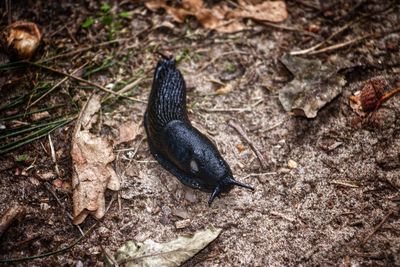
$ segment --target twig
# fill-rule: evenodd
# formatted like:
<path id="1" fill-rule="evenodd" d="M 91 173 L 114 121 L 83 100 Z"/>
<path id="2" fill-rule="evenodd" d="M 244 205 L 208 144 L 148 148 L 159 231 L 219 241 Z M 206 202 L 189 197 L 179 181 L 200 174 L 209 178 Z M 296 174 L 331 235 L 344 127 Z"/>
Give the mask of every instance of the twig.
<path id="1" fill-rule="evenodd" d="M 96 44 L 86 47 L 79 49 L 75 49 L 71 51 L 48 58 L 46 58 L 42 60 L 37 61 L 38 64 L 42 63 L 56 59 L 66 57 L 70 57 L 76 54 L 78 54 L 92 49 L 97 47 L 106 46 L 112 44 L 130 40 L 132 38 L 120 38 L 122 39 L 117 39 Z"/>
<path id="2" fill-rule="evenodd" d="M 57 174 L 58 177 L 60 177 L 60 172 L 58 167 L 57 160 L 54 147 L 51 137 L 50 132 L 48 135 L 50 150 L 51 150 L 51 154 L 52 160 L 55 165 L 55 170 Z"/>
<path id="3" fill-rule="evenodd" d="M 119 267 L 119 266 L 117 262 L 114 257 L 109 250 L 109 249 L 103 247 L 103 245 L 100 245 L 101 248 L 103 252 L 107 258 L 112 264 L 113 267 Z"/>
<path id="4" fill-rule="evenodd" d="M 47 70 L 58 74 L 63 75 L 76 80 L 87 84 L 95 87 L 101 90 L 110 94 L 116 95 L 116 96 L 131 100 L 136 102 L 145 103 L 147 102 L 134 98 L 122 95 L 116 92 L 106 88 L 100 85 L 85 79 L 64 72 L 56 69 L 33 62 L 31 62 L 27 61 L 27 63 L 33 66 Z"/>
<path id="5" fill-rule="evenodd" d="M 342 43 L 340 43 L 323 48 L 322 49 L 310 52 L 309 54 L 312 55 L 328 52 L 345 47 L 352 44 L 356 43 L 371 37 L 375 35 L 373 34 L 368 34 Z"/>
<path id="6" fill-rule="evenodd" d="M 279 217 L 288 220 L 286 221 L 294 222 L 297 220 L 295 219 L 290 217 L 284 214 L 278 212 L 272 211 L 270 213 L 271 215 Z"/>
<path id="7" fill-rule="evenodd" d="M 240 112 L 251 111 L 251 108 L 219 108 L 221 109 L 217 108 L 210 109 L 204 108 L 199 108 L 203 111 L 208 112 Z"/>
<path id="8" fill-rule="evenodd" d="M 300 55 L 307 54 L 313 51 L 322 46 L 333 38 L 347 29 L 351 26 L 359 22 L 360 20 L 361 19 L 354 21 L 347 24 L 340 28 L 336 31 L 333 33 L 327 38 L 321 42 L 309 48 L 297 51 L 293 51 L 288 54 L 292 55 Z"/>
<path id="9" fill-rule="evenodd" d="M 27 109 L 31 107 L 37 103 L 42 99 L 53 91 L 63 83 L 68 80 L 68 77 L 64 77 L 63 79 L 56 84 L 50 89 L 37 99 L 32 103 L 28 105 Z M 77 72 L 81 70 L 83 70 L 81 69 L 89 63 L 85 63 L 85 64 L 75 70 L 71 73 L 73 75 Z"/>
<path id="10" fill-rule="evenodd" d="M 359 186 L 346 181 L 334 180 L 335 181 L 331 181 L 330 184 L 334 184 L 348 187 L 355 188 L 359 188 Z"/>
<path id="11" fill-rule="evenodd" d="M 397 88 L 396 88 L 387 93 L 386 93 L 381 97 L 380 102 L 381 103 L 385 102 L 386 101 L 395 95 L 395 94 L 400 93 L 400 87 L 399 87 Z"/>
<path id="12" fill-rule="evenodd" d="M 390 211 L 389 213 L 385 215 L 385 216 L 382 220 L 373 230 L 363 241 L 362 243 L 364 244 L 378 231 L 389 218 L 393 213 L 393 211 Z"/>
<path id="13" fill-rule="evenodd" d="M 282 30 L 291 31 L 299 32 L 300 33 L 306 35 L 313 36 L 313 37 L 317 36 L 317 35 L 311 32 L 301 29 L 293 27 L 291 27 L 283 25 L 276 24 L 265 21 L 260 21 L 261 24 L 264 25 L 274 28 Z"/>
<path id="14" fill-rule="evenodd" d="M 8 208 L 6 212 L 1 216 L 0 221 L 0 237 L 1 237 L 3 233 L 7 230 L 10 225 L 14 220 L 14 219 L 24 217 L 24 216 L 26 212 L 25 207 L 22 206 L 16 203 L 15 203 L 9 208 Z"/>
<path id="15" fill-rule="evenodd" d="M 247 136 L 245 132 L 240 125 L 239 125 L 232 121 L 229 121 L 229 126 L 230 126 L 238 132 L 241 136 L 249 145 L 253 151 L 256 155 L 263 169 L 266 169 L 267 167 L 266 162 L 263 156 Z"/>
<path id="16" fill-rule="evenodd" d="M 2 259 L 0 259 L 0 263 L 7 263 L 23 261 L 31 260 L 46 257 L 67 251 L 72 248 L 76 245 L 92 232 L 94 229 L 96 225 L 97 227 L 98 222 L 95 223 L 95 224 L 91 226 L 87 232 L 85 232 L 83 236 L 81 236 L 74 241 L 72 243 L 65 247 L 57 250 L 44 253 L 37 255 L 20 258 Z"/>

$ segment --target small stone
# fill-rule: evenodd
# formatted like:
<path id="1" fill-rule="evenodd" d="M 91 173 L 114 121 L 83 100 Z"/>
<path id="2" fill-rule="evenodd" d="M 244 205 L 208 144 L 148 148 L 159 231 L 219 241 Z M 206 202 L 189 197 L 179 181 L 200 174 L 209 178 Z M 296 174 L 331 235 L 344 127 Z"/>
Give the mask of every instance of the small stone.
<path id="1" fill-rule="evenodd" d="M 189 226 L 191 221 L 189 220 L 191 219 L 186 219 L 184 220 L 183 220 L 175 222 L 175 225 L 176 229 L 181 229 L 185 228 Z"/>
<path id="2" fill-rule="evenodd" d="M 197 200 L 197 198 L 193 191 L 194 190 L 189 190 L 191 191 L 186 191 L 185 194 L 184 198 L 188 201 L 192 203 L 196 202 Z"/>
<path id="3" fill-rule="evenodd" d="M 287 166 L 291 169 L 296 169 L 298 167 L 298 163 L 293 160 L 290 159 L 288 162 Z"/>
<path id="4" fill-rule="evenodd" d="M 53 178 L 54 176 L 55 178 L 55 174 L 53 172 L 49 171 L 50 172 L 40 173 L 39 172 L 37 173 L 39 177 L 43 180 L 49 180 Z"/>
<path id="5" fill-rule="evenodd" d="M 177 209 L 173 209 L 172 213 L 174 213 L 172 214 L 183 219 L 187 219 L 191 217 L 190 216 L 186 209 L 182 208 L 175 208 Z"/>
<path id="6" fill-rule="evenodd" d="M 52 182 L 53 186 L 57 188 L 61 188 L 63 183 L 64 182 L 60 179 L 58 178 L 56 179 Z"/>
<path id="7" fill-rule="evenodd" d="M 45 211 L 49 209 L 50 207 L 51 206 L 46 203 L 41 203 L 40 206 L 41 209 Z"/>

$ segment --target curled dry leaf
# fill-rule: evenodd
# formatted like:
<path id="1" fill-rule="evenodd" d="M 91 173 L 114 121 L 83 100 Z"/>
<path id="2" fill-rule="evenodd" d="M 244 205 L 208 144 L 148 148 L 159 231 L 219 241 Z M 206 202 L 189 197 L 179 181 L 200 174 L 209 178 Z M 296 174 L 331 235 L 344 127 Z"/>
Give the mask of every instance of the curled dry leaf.
<path id="1" fill-rule="evenodd" d="M 40 31 L 38 27 L 35 23 L 22 21 L 17 21 L 12 24 L 6 28 L 4 32 L 3 41 L 5 44 L 6 48 L 12 56 L 15 56 L 19 59 L 29 59 L 33 56 L 39 45 L 41 40 L 41 35 Z"/>
<path id="2" fill-rule="evenodd" d="M 99 219 L 105 215 L 105 201 L 104 194 L 106 189 L 119 190 L 120 185 L 118 177 L 110 164 L 114 161 L 115 157 L 113 153 L 112 144 L 104 138 L 92 134 L 89 130 L 93 122 L 91 119 L 96 112 L 100 109 L 100 96 L 94 95 L 88 101 L 82 110 L 75 127 L 72 142 L 71 156 L 73 163 L 73 175 L 72 179 L 73 195 L 73 220 L 74 224 L 78 224 L 82 223 L 89 213 Z"/>
<path id="3" fill-rule="evenodd" d="M 136 243 L 133 241 L 129 241 L 116 252 L 115 258 L 119 266 L 131 267 L 136 266 L 148 267 L 153 266 L 174 267 L 179 266 L 203 249 L 210 243 L 218 237 L 222 230 L 214 228 L 209 228 L 195 233 L 194 235 L 190 235 L 180 236 L 176 239 L 165 243 L 159 243 L 152 240 L 147 240 L 142 243 Z"/>
<path id="4" fill-rule="evenodd" d="M 206 8 L 202 0 L 182 0 L 179 7 L 168 5 L 166 0 L 154 0 L 145 2 L 146 7 L 152 10 L 155 10 L 161 8 L 165 9 L 167 13 L 171 15 L 174 20 L 180 23 L 184 22 L 185 16 L 194 16 L 201 23 L 203 27 L 225 33 L 237 32 L 246 29 L 246 25 L 240 20 L 243 18 L 251 18 L 257 20 L 277 22 L 280 22 L 286 19 L 288 15 L 287 12 L 285 2 L 281 1 L 265 1 L 261 3 L 247 3 L 244 1 L 239 1 L 239 5 L 234 9 L 230 8 L 227 3 L 221 2 L 215 5 L 211 8 Z"/>

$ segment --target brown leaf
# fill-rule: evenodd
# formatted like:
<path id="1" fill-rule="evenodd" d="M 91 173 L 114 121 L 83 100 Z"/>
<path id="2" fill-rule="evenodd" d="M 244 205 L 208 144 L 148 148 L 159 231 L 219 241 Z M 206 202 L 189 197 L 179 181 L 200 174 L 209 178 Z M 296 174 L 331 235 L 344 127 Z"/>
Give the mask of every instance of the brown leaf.
<path id="1" fill-rule="evenodd" d="M 280 22 L 284 21 L 288 16 L 287 10 L 286 9 L 286 5 L 284 1 L 266 1 L 259 4 L 253 5 L 247 3 L 243 1 L 240 1 L 240 8 L 237 9 L 228 14 L 228 18 L 251 18 L 257 20 L 263 21 Z"/>
<path id="2" fill-rule="evenodd" d="M 174 7 L 167 5 L 166 0 L 155 0 L 146 2 L 145 6 L 151 10 L 156 10 L 159 8 L 165 9 L 167 13 L 171 15 L 174 20 L 180 23 L 184 22 L 185 17 L 190 15 L 196 17 L 203 27 L 210 29 L 216 30 L 220 32 L 230 33 L 240 31 L 246 28 L 244 24 L 235 18 L 231 19 L 227 19 L 226 15 L 230 9 L 228 8 L 226 4 L 219 4 L 214 6 L 210 9 L 204 7 L 203 1 L 199 0 L 182 0 L 182 7 Z"/>
<path id="3" fill-rule="evenodd" d="M 73 163 L 73 170 L 72 183 L 73 191 L 73 208 L 74 224 L 78 224 L 82 223 L 89 213 L 98 219 L 103 218 L 105 211 L 105 201 L 104 194 L 106 189 L 119 190 L 120 185 L 118 177 L 110 164 L 115 158 L 113 151 L 111 142 L 102 137 L 96 136 L 89 131 L 88 125 L 92 124 L 91 118 L 100 108 L 100 96 L 93 95 L 88 101 L 82 110 L 75 127 L 72 143 L 71 155 Z"/>
<path id="4" fill-rule="evenodd" d="M 127 142 L 135 139 L 139 132 L 140 126 L 140 124 L 130 121 L 131 122 L 126 122 L 121 124 L 119 127 L 119 137 L 118 144 L 121 143 Z"/>
<path id="5" fill-rule="evenodd" d="M 153 1 L 149 1 L 145 3 L 145 6 L 151 10 L 155 11 L 156 10 L 160 8 L 161 8 L 165 9 L 167 13 L 171 15 L 176 22 L 183 23 L 184 19 L 187 15 L 191 15 L 191 13 L 182 8 L 178 8 L 172 7 L 167 5 L 166 1 L 162 0 L 155 0 Z"/>

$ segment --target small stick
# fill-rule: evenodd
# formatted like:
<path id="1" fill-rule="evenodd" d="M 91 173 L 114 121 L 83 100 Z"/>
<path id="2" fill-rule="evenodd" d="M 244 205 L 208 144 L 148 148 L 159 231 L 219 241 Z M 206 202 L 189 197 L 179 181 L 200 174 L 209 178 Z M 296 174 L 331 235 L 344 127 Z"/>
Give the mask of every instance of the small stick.
<path id="1" fill-rule="evenodd" d="M 73 75 L 71 74 L 66 73 L 62 71 L 46 66 L 36 63 L 27 61 L 27 63 L 33 66 L 47 70 L 58 74 L 63 75 L 76 80 L 87 84 L 95 87 L 105 92 L 115 95 L 119 97 L 125 98 L 133 101 L 142 103 L 146 103 L 146 102 L 139 99 L 134 98 L 122 95 L 116 92 L 106 88 L 98 84 Z"/>
<path id="2" fill-rule="evenodd" d="M 287 221 L 294 222 L 297 220 L 295 219 L 290 217 L 284 214 L 278 212 L 272 211 L 269 213 L 274 216 L 280 217 L 287 220 Z"/>
<path id="3" fill-rule="evenodd" d="M 112 264 L 113 267 L 119 267 L 119 265 L 112 254 L 109 249 L 103 247 L 103 245 L 100 245 L 101 248 L 107 258 Z"/>
<path id="4" fill-rule="evenodd" d="M 391 91 L 386 93 L 381 97 L 380 102 L 381 103 L 382 103 L 386 101 L 395 95 L 395 94 L 400 93 L 400 87 L 396 88 L 392 90 Z"/>
<path id="5" fill-rule="evenodd" d="M 321 42 L 309 48 L 297 51 L 294 51 L 288 53 L 291 55 L 300 55 L 307 54 L 315 50 L 323 45 L 332 39 L 339 34 L 344 31 L 351 26 L 359 22 L 359 20 L 358 20 L 351 22 L 338 29 L 338 30 L 333 33 L 327 38 Z"/>
<path id="6" fill-rule="evenodd" d="M 261 153 L 259 151 L 247 136 L 245 132 L 240 125 L 239 125 L 232 121 L 229 121 L 229 126 L 236 130 L 249 145 L 253 151 L 256 155 L 263 169 L 266 169 L 267 167 L 265 160 Z"/>
<path id="7" fill-rule="evenodd" d="M 64 77 L 63 79 L 54 85 L 54 86 L 41 96 L 32 103 L 28 105 L 27 109 L 31 107 L 37 103 L 46 96 L 58 87 L 67 80 L 68 80 L 68 77 Z M 88 62 L 86 63 L 77 69 L 75 70 L 71 73 L 72 75 L 79 71 L 80 70 L 85 66 L 89 63 Z"/>
<path id="8" fill-rule="evenodd" d="M 383 225 L 389 218 L 393 213 L 393 211 L 390 211 L 382 220 L 373 230 L 362 242 L 363 244 L 367 242 Z"/>
<path id="9" fill-rule="evenodd" d="M 50 132 L 48 135 L 50 150 L 51 150 L 51 154 L 52 160 L 55 165 L 55 170 L 57 174 L 58 177 L 60 177 L 60 172 L 58 167 L 57 160 L 54 147 L 51 137 Z"/>
<path id="10" fill-rule="evenodd" d="M 372 37 L 375 34 L 368 34 L 342 43 L 340 43 L 323 48 L 319 50 L 313 51 L 308 54 L 312 55 L 319 54 L 321 53 L 328 52 L 342 48 L 355 43 L 359 42 L 368 38 Z"/>
<path id="11" fill-rule="evenodd" d="M 1 216 L 0 221 L 0 238 L 2 235 L 8 228 L 14 220 L 14 219 L 21 218 L 25 216 L 26 211 L 25 207 L 22 206 L 16 203 L 15 203 Z"/>
<path id="12" fill-rule="evenodd" d="M 52 60 L 65 57 L 69 57 L 80 53 L 85 52 L 94 48 L 99 47 L 105 46 L 116 43 L 129 40 L 132 38 L 120 38 L 122 39 L 117 39 L 93 45 L 79 49 L 75 50 L 77 49 L 71 51 L 48 58 L 43 59 L 36 62 L 37 63 L 43 63 Z M 61 29 L 62 30 L 64 27 Z"/>
<path id="13" fill-rule="evenodd" d="M 330 184 L 334 184 L 348 187 L 355 188 L 359 188 L 359 186 L 346 181 L 334 180 L 335 181 L 331 181 Z"/>
<path id="14" fill-rule="evenodd" d="M 240 112 L 251 111 L 251 108 L 220 108 L 222 109 L 215 108 L 211 109 L 203 108 L 199 108 L 203 111 L 208 112 Z"/>

